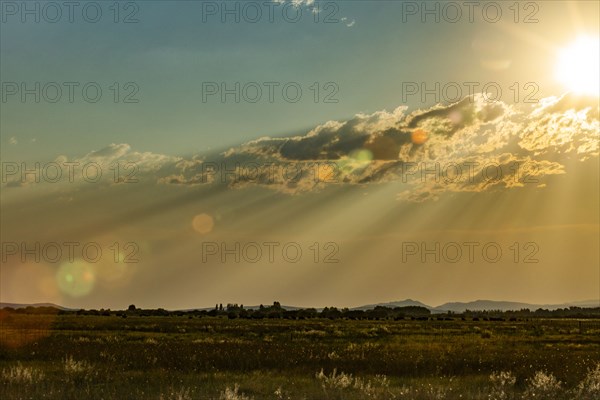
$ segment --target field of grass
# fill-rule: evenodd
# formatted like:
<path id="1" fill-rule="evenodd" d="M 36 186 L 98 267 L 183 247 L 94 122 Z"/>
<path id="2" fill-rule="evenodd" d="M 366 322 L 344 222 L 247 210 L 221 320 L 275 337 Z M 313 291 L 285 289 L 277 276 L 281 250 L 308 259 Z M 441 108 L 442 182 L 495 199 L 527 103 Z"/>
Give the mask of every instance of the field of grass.
<path id="1" fill-rule="evenodd" d="M 596 320 L 538 319 L 526 321 L 438 321 L 388 320 L 374 321 L 330 320 L 290 320 L 276 319 L 250 320 L 188 316 L 142 317 L 4 314 L 0 317 L 0 399 L 238 399 L 596 399 L 600 399 L 600 321 Z"/>

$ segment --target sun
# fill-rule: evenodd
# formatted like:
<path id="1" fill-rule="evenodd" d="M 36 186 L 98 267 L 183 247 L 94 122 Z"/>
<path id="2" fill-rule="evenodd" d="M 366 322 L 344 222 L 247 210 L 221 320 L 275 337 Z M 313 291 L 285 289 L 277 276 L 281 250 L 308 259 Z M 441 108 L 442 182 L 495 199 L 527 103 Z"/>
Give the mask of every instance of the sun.
<path id="1" fill-rule="evenodd" d="M 580 36 L 577 40 L 567 47 L 559 51 L 558 60 L 555 71 L 555 75 L 558 81 L 575 94 L 584 95 L 592 95 L 598 97 L 600 94 L 600 83 L 599 79 L 600 73 L 599 63 L 600 53 L 600 43 L 598 37 L 586 36 Z"/>

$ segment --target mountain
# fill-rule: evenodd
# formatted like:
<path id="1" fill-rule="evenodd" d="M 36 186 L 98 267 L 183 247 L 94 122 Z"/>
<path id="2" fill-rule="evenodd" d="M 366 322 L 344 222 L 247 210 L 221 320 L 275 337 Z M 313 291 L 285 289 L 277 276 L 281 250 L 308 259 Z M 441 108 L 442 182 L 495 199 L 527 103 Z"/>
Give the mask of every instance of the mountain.
<path id="1" fill-rule="evenodd" d="M 498 310 L 505 311 L 527 309 L 534 310 L 541 307 L 525 303 L 504 301 L 477 300 L 470 302 L 450 302 L 436 307 L 432 310 L 439 312 L 445 312 L 450 311 L 458 313 L 464 312 L 466 310 L 476 311 L 491 310 Z"/>
<path id="2" fill-rule="evenodd" d="M 480 300 L 470 302 L 454 302 L 448 303 L 432 308 L 432 312 L 445 312 L 450 311 L 458 313 L 464 312 L 466 310 L 476 311 L 489 310 L 497 310 L 506 311 L 526 309 L 533 311 L 540 308 L 544 309 L 553 310 L 572 307 L 599 307 L 599 300 L 593 301 L 594 300 L 557 304 L 535 304 L 504 301 Z"/>
<path id="3" fill-rule="evenodd" d="M 582 301 L 570 303 L 568 304 L 571 306 L 579 307 L 590 308 L 600 307 L 600 300 L 589 300 L 587 301 Z"/>
<path id="4" fill-rule="evenodd" d="M 17 309 L 29 307 L 52 307 L 61 310 L 72 310 L 72 309 L 61 306 L 51 303 L 34 303 L 30 304 L 12 303 L 8 303 L 0 302 L 0 309 L 5 308 L 10 308 Z"/>
<path id="5" fill-rule="evenodd" d="M 368 310 L 373 309 L 378 306 L 387 307 L 391 308 L 400 307 L 417 306 L 424 307 L 431 310 L 434 308 L 418 301 L 410 299 L 405 299 L 407 300 L 391 302 L 375 304 L 368 305 L 352 308 L 354 310 Z"/>

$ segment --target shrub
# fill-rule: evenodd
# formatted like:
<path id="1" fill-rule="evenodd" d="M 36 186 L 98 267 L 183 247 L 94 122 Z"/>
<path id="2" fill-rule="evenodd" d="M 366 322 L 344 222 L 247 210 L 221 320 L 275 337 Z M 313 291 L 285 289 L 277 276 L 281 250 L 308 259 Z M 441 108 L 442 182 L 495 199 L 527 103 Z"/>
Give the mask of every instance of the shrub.
<path id="1" fill-rule="evenodd" d="M 242 393 L 239 393 L 239 385 L 235 384 L 233 389 L 226 387 L 225 391 L 221 393 L 220 397 L 218 398 L 221 400 L 252 400 L 252 398 L 247 396 Z"/>
<path id="2" fill-rule="evenodd" d="M 178 390 L 172 389 L 167 393 L 165 394 L 161 394 L 159 398 L 161 400 L 192 400 L 189 389 L 185 388 L 182 388 Z"/>
<path id="3" fill-rule="evenodd" d="M 12 383 L 25 384 L 34 384 L 40 382 L 44 377 L 43 372 L 35 368 L 31 367 L 25 367 L 19 363 L 18 364 L 2 371 L 2 379 L 6 381 Z"/>
<path id="4" fill-rule="evenodd" d="M 600 399 L 600 363 L 598 363 L 594 369 L 590 369 L 586 377 L 578 386 L 576 390 L 577 398 L 581 400 L 587 400 Z"/>
<path id="5" fill-rule="evenodd" d="M 510 394 L 513 390 L 514 386 L 516 382 L 516 377 L 510 372 L 503 371 L 501 372 L 495 372 L 490 375 L 490 379 L 492 386 L 490 397 L 493 400 L 505 400 L 510 398 Z"/>
<path id="6" fill-rule="evenodd" d="M 561 384 L 551 373 L 547 373 L 544 371 L 537 371 L 533 378 L 529 379 L 527 388 L 525 392 L 525 398 L 530 399 L 542 399 L 555 400 L 558 396 L 558 394 L 561 390 Z"/>
<path id="7" fill-rule="evenodd" d="M 63 364 L 64 370 L 68 375 L 74 375 L 89 372 L 93 370 L 93 365 L 88 362 L 83 360 L 79 361 L 74 360 L 72 356 L 67 356 L 69 357 L 65 357 Z"/>

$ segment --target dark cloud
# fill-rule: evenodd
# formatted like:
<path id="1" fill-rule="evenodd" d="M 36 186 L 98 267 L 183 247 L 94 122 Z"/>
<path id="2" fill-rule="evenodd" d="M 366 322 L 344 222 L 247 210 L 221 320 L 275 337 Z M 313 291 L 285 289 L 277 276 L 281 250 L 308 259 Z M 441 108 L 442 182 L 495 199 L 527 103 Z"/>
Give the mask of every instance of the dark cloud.
<path id="1" fill-rule="evenodd" d="M 441 192 L 479 191 L 518 187 L 527 184 L 539 184 L 545 176 L 565 173 L 564 168 L 555 155 L 570 153 L 583 159 L 598 156 L 598 112 L 590 100 L 567 96 L 546 99 L 532 107 L 518 107 L 498 102 L 491 102 L 482 95 L 475 95 L 448 106 L 438 105 L 427 110 L 418 110 L 406 115 L 406 108 L 401 107 L 391 112 L 382 111 L 369 115 L 359 115 L 345 122 L 329 122 L 314 129 L 303 136 L 288 138 L 263 138 L 229 150 L 225 159 L 233 160 L 242 155 L 275 162 L 296 161 L 306 163 L 313 161 L 331 161 L 336 167 L 336 179 L 331 182 L 294 182 L 293 188 L 283 180 L 272 181 L 267 186 L 287 192 L 317 189 L 327 184 L 364 184 L 400 182 L 405 186 L 401 198 L 416 200 L 435 198 Z M 420 179 L 412 182 L 415 165 L 424 170 L 426 176 L 428 170 L 448 171 L 455 165 L 470 169 L 474 179 L 451 181 L 445 179 Z M 428 136 L 424 143 L 415 143 L 410 136 L 417 128 Z M 525 168 L 529 179 L 519 175 Z M 501 174 L 496 180 L 491 173 Z M 243 185 L 252 184 L 246 178 Z"/>

